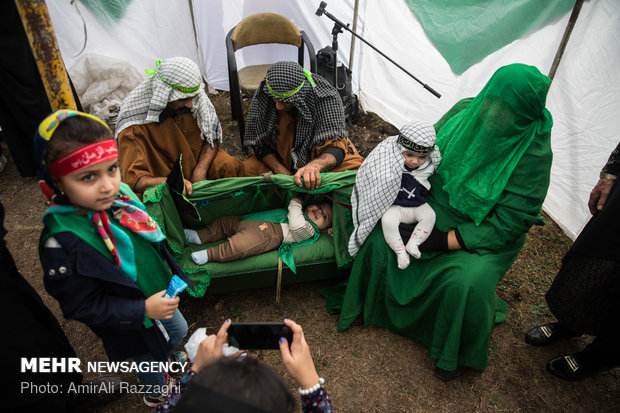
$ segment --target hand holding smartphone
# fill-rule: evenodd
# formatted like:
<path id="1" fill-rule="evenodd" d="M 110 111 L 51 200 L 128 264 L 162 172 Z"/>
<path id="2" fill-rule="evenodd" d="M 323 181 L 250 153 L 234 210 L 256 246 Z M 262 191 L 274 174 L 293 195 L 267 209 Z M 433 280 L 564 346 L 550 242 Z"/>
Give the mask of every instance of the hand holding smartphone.
<path id="1" fill-rule="evenodd" d="M 245 350 L 256 350 L 279 349 L 279 341 L 281 337 L 286 338 L 290 346 L 293 339 L 293 333 L 290 327 L 281 322 L 232 322 L 228 329 L 228 341 L 230 345 Z"/>

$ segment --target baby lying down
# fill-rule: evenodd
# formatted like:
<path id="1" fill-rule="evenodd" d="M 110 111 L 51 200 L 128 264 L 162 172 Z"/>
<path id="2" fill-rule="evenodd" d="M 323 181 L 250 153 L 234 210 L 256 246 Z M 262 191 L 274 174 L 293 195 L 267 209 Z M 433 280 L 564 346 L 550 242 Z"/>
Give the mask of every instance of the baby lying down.
<path id="1" fill-rule="evenodd" d="M 248 219 L 243 216 L 224 216 L 216 219 L 205 227 L 197 231 L 189 229 L 184 229 L 186 239 L 190 244 L 200 245 L 225 239 L 226 241 L 218 245 L 191 253 L 192 261 L 199 265 L 209 262 L 227 262 L 241 259 L 277 249 L 284 243 L 297 243 L 314 237 L 316 231 L 321 232 L 327 231 L 332 225 L 332 203 L 324 202 L 316 204 L 309 204 L 303 210 L 301 198 L 293 197 L 289 203 L 287 212 L 283 209 L 270 210 L 255 214 Z"/>

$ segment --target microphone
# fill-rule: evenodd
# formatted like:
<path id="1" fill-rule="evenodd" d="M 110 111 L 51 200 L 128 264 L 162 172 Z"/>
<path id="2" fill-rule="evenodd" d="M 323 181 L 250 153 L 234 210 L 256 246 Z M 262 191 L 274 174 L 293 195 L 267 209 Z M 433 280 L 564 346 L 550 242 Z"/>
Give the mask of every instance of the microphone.
<path id="1" fill-rule="evenodd" d="M 322 16 L 324 12 L 327 5 L 325 2 L 321 1 L 319 7 L 315 13 L 318 16 Z"/>

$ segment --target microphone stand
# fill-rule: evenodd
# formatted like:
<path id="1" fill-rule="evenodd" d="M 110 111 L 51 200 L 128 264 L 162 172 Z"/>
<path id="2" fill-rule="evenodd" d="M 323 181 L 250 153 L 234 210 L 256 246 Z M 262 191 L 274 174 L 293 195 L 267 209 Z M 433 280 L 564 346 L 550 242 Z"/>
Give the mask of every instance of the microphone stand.
<path id="1" fill-rule="evenodd" d="M 338 90 L 338 81 L 337 77 L 338 73 L 337 68 L 337 58 L 338 42 L 337 38 L 339 33 L 343 33 L 342 28 L 344 27 L 341 22 L 335 20 L 334 26 L 332 30 L 332 51 L 333 49 L 332 57 L 334 77 L 334 85 Z M 327 5 L 323 1 L 321 4 Z M 317 14 L 318 16 L 318 9 Z M 344 87 L 347 85 L 343 86 Z"/>
<path id="2" fill-rule="evenodd" d="M 439 99 L 441 95 L 431 87 L 421 81 L 408 71 L 374 46 L 362 37 L 350 29 L 348 24 L 345 24 L 327 11 L 325 9 L 327 4 L 322 0 L 315 14 L 318 16 L 325 15 L 335 23 L 332 32 L 333 39 L 332 42 L 332 48 L 334 51 L 333 59 L 334 67 L 334 76 L 336 86 L 337 84 L 337 72 L 336 63 L 337 57 L 336 53 L 338 48 L 337 35 L 341 33 L 343 28 L 369 46 L 378 53 L 396 66 L 412 78 L 423 86 L 423 88 L 427 90 Z"/>

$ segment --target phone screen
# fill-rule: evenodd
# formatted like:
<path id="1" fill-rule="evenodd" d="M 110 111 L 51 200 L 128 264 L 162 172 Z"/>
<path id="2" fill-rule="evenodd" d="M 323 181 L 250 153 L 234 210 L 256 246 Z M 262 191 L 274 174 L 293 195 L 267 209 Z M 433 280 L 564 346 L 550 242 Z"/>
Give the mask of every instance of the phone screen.
<path id="1" fill-rule="evenodd" d="M 288 341 L 290 347 L 293 334 L 291 329 L 282 322 L 233 322 L 228 329 L 228 338 L 229 344 L 243 350 L 252 350 L 279 349 L 279 341 L 281 337 L 285 337 Z"/>

